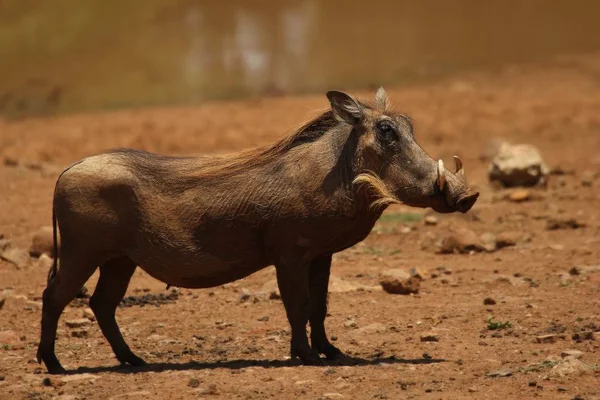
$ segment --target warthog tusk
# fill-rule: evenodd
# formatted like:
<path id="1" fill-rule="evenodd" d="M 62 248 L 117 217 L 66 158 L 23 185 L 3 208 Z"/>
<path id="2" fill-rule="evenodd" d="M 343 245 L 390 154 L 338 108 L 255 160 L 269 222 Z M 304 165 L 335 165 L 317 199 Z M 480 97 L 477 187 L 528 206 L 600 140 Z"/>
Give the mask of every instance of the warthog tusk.
<path id="1" fill-rule="evenodd" d="M 456 172 L 455 173 L 459 174 L 464 175 L 464 171 L 463 164 L 459 157 L 455 155 L 456 156 L 453 156 L 456 168 Z"/>
<path id="2" fill-rule="evenodd" d="M 443 191 L 445 186 L 446 180 L 445 173 L 445 169 L 443 161 L 441 159 L 439 160 L 438 161 L 438 173 L 437 184 L 440 191 Z"/>

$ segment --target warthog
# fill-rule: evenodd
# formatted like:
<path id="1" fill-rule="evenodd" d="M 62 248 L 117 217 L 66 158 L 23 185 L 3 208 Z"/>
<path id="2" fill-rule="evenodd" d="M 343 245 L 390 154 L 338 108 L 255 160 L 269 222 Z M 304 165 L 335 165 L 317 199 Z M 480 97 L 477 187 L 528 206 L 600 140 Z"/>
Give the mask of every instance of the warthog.
<path id="1" fill-rule="evenodd" d="M 446 170 L 442 161 L 436 162 L 416 143 L 410 119 L 390 109 L 385 91 L 380 89 L 371 105 L 334 90 L 327 93 L 331 108 L 275 144 L 226 157 L 169 157 L 132 150 L 116 150 L 87 158 L 67 168 L 57 180 L 53 205 L 55 248 L 60 260 L 51 267 L 43 297 L 41 338 L 36 359 L 44 362 L 50 373 L 65 372 L 55 355 L 55 337 L 60 314 L 99 265 L 101 275 L 89 303 L 102 331 L 120 362 L 136 366 L 145 364 L 126 344 L 115 319 L 116 308 L 124 296 L 134 270 L 139 266 L 151 276 L 170 285 L 188 288 L 208 288 L 240 279 L 271 265 L 275 266 L 278 285 L 291 328 L 291 355 L 306 364 L 321 363 L 320 353 L 328 359 L 343 357 L 343 353 L 329 342 L 324 325 L 332 254 L 348 248 L 365 239 L 386 207 L 393 203 L 432 208 L 439 212 L 468 212 L 479 195 L 467 187 L 460 159 L 455 174 Z M 56 241 L 57 223 L 61 235 L 60 253 Z M 311 327 L 309 344 L 306 329 L 308 321 Z"/>

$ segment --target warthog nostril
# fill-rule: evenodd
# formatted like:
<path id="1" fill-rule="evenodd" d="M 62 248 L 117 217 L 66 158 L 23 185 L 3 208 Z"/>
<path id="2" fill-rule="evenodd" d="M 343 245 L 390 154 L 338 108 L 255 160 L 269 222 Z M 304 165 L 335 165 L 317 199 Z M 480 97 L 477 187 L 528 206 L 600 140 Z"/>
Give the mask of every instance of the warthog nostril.
<path id="1" fill-rule="evenodd" d="M 462 213 L 465 213 L 469 211 L 475 203 L 479 195 L 478 191 L 476 193 L 466 196 L 458 200 L 456 204 L 456 209 Z"/>

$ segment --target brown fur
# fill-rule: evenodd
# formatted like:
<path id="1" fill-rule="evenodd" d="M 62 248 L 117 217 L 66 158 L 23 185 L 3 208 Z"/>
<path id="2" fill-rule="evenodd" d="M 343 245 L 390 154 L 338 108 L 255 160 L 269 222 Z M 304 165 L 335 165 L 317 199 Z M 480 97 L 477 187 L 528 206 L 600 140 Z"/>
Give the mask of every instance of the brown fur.
<path id="1" fill-rule="evenodd" d="M 406 117 L 388 110 L 386 94 L 381 88 L 373 105 L 362 103 L 343 93 L 328 92 L 332 108 L 306 124 L 295 133 L 269 146 L 229 156 L 171 157 L 124 149 L 112 151 L 85 159 L 67 169 L 57 181 L 53 210 L 61 233 L 60 268 L 54 265 L 43 298 L 42 337 L 37 358 L 52 372 L 63 372 L 54 352 L 56 324 L 61 312 L 89 276 L 100 266 L 100 280 L 90 302 L 103 332 L 120 362 L 135 365 L 143 363 L 126 345 L 114 318 L 115 309 L 122 298 L 136 266 L 169 285 L 191 288 L 207 288 L 240 279 L 269 265 L 275 265 L 282 297 L 292 329 L 292 354 L 306 363 L 319 362 L 318 352 L 335 359 L 342 353 L 327 341 L 324 328 L 327 285 L 332 254 L 354 245 L 366 237 L 388 204 L 401 202 L 418 206 L 431 206 L 443 212 L 466 211 L 476 201 L 463 180 L 449 179 L 448 189 L 443 194 L 435 191 L 436 163 L 415 143 L 411 123 Z M 396 134 L 386 139 L 380 127 L 383 120 L 394 126 Z M 312 349 L 307 340 L 305 327 L 310 320 Z"/>

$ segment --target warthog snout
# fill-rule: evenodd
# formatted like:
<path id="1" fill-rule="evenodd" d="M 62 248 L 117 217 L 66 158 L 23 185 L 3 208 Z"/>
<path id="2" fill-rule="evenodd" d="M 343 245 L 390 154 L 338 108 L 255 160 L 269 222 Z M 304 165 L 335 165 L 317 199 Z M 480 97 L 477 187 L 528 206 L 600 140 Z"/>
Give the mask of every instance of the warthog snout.
<path id="1" fill-rule="evenodd" d="M 454 156 L 455 168 L 454 173 L 448 171 L 440 158 L 437 163 L 437 171 L 436 188 L 438 193 L 442 195 L 443 201 L 439 201 L 440 204 L 432 204 L 432 208 L 437 211 L 445 213 L 449 212 L 458 211 L 464 214 L 471 209 L 477 200 L 479 193 L 471 190 L 468 186 L 466 182 L 464 167 L 462 162 L 458 156 Z"/>

